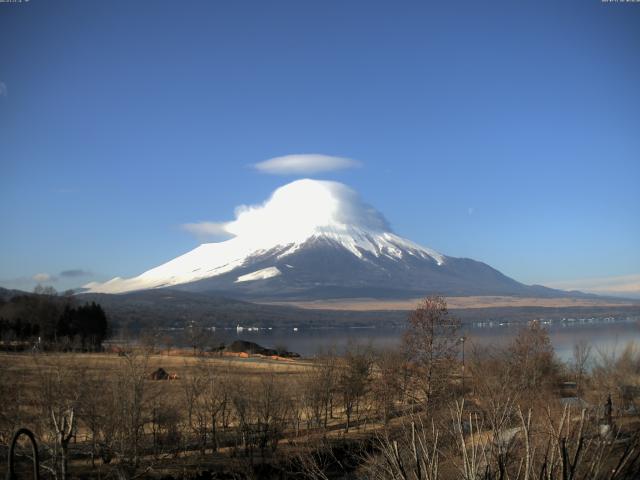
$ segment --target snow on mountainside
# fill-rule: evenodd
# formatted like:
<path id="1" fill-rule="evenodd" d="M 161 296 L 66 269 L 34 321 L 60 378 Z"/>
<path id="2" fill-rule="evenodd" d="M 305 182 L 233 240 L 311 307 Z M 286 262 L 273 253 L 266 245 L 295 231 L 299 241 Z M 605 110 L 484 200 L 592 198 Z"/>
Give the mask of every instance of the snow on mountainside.
<path id="1" fill-rule="evenodd" d="M 387 222 L 381 214 L 361 201 L 355 192 L 341 183 L 306 179 L 295 181 L 276 190 L 270 199 L 260 206 L 240 208 L 236 220 L 223 225 L 224 230 L 235 237 L 226 241 L 204 244 L 185 254 L 133 278 L 125 279 L 118 277 L 104 283 L 91 283 L 84 286 L 91 292 L 114 293 L 179 285 L 221 275 L 243 266 L 267 252 L 277 250 L 279 260 L 295 252 L 309 241 L 322 238 L 333 241 L 361 259 L 366 251 L 378 257 L 382 255 L 399 259 L 406 254 L 433 259 L 439 264 L 444 263 L 444 257 L 436 252 L 399 237 L 390 232 Z"/>
<path id="2" fill-rule="evenodd" d="M 433 293 L 448 295 L 518 295 L 557 296 L 565 293 L 541 287 L 529 287 L 519 283 L 485 264 L 473 260 L 448 257 L 393 234 L 383 215 L 361 200 L 355 192 L 346 186 L 336 182 L 304 179 L 292 182 L 276 190 L 268 200 L 261 205 L 238 208 L 235 220 L 214 226 L 234 237 L 225 241 L 203 244 L 189 252 L 133 278 L 125 279 L 118 277 L 104 283 L 91 283 L 84 286 L 90 293 L 117 293 L 169 287 L 198 292 L 218 292 L 248 298 L 275 298 L 404 297 Z"/>
<path id="3" fill-rule="evenodd" d="M 251 273 L 239 276 L 236 281 L 236 283 L 244 282 L 249 281 L 259 280 L 271 278 L 281 274 L 280 270 L 276 267 L 268 267 Z"/>

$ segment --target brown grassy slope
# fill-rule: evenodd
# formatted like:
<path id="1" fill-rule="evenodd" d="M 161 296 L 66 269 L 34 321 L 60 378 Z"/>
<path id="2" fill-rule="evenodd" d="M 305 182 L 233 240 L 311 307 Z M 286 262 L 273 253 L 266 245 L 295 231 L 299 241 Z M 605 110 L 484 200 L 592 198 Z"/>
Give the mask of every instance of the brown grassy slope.
<path id="1" fill-rule="evenodd" d="M 500 296 L 467 296 L 463 297 L 446 297 L 448 308 L 453 309 L 508 307 L 551 307 L 555 308 L 572 307 L 602 307 L 636 305 L 640 303 L 623 299 L 617 300 L 609 298 L 600 299 L 580 298 L 535 298 Z M 413 310 L 421 299 L 417 298 L 402 300 L 383 300 L 367 298 L 355 298 L 351 299 L 331 299 L 314 301 L 276 302 L 270 304 L 288 305 L 309 309 L 347 310 L 355 311 L 406 310 Z"/>

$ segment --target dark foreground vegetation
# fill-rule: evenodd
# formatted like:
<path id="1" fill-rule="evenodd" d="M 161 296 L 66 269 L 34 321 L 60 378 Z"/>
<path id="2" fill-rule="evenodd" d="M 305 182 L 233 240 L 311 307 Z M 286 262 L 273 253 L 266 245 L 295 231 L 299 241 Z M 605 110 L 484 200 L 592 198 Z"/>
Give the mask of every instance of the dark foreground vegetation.
<path id="1" fill-rule="evenodd" d="M 110 332 L 110 327 L 105 313 L 102 307 L 94 302 L 80 304 L 70 291 L 60 296 L 52 287 L 37 287 L 33 294 L 19 294 L 6 299 L 0 298 L 0 340 L 3 350 L 22 350 L 27 347 L 39 349 L 98 351 Z"/>
<path id="2" fill-rule="evenodd" d="M 573 360 L 566 365 L 557 360 L 545 329 L 535 322 L 523 328 L 510 345 L 502 348 L 475 348 L 471 339 L 460 338 L 458 321 L 449 314 L 443 299 L 428 298 L 409 316 L 406 336 L 399 350 L 377 351 L 362 345 L 352 345 L 341 355 L 328 351 L 311 360 L 271 359 L 261 356 L 236 357 L 199 349 L 171 352 L 152 346 L 118 353 L 4 353 L 0 358 L 0 442 L 4 459 L 12 431 L 23 425 L 35 431 L 41 451 L 43 477 L 50 478 L 259 478 L 308 479 L 358 478 L 367 479 L 476 479 L 636 479 L 640 471 L 640 352 L 632 344 L 620 355 L 592 351 L 588 344 L 576 344 Z M 25 472 L 28 449 L 23 446 L 18 451 Z"/>

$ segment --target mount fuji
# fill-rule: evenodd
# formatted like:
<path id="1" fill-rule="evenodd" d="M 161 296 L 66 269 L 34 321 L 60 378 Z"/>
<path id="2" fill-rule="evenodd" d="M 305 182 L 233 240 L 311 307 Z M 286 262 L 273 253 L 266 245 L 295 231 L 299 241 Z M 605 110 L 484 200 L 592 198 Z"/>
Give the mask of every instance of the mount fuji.
<path id="1" fill-rule="evenodd" d="M 508 277 L 486 264 L 470 259 L 449 257 L 394 234 L 382 214 L 361 200 L 357 193 L 345 185 L 337 182 L 305 179 L 292 182 L 277 189 L 267 201 L 260 205 L 238 207 L 234 221 L 218 224 L 197 224 L 195 228 L 230 236 L 227 240 L 203 244 L 189 252 L 132 278 L 125 279 L 118 277 L 103 283 L 92 282 L 84 286 L 85 293 L 121 293 L 144 290 L 169 288 L 193 292 L 222 294 L 256 300 L 319 300 L 333 298 L 411 298 L 428 294 L 438 294 L 450 296 L 491 295 L 542 297 L 563 297 L 570 293 L 539 286 L 527 286 Z"/>

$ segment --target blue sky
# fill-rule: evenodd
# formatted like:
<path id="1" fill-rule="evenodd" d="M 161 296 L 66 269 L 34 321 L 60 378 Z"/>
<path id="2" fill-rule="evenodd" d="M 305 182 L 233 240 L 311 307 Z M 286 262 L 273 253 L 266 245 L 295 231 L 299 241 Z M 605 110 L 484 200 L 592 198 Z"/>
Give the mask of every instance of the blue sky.
<path id="1" fill-rule="evenodd" d="M 397 233 L 449 255 L 479 259 L 528 284 L 615 278 L 640 278 L 640 5 L 585 1 L 331 2 L 127 1 L 33 0 L 0 7 L 0 285 L 31 289 L 39 272 L 55 277 L 54 287 L 63 288 L 115 276 L 133 276 L 193 248 L 199 241 L 179 226 L 190 222 L 231 220 L 236 205 L 263 202 L 273 190 L 298 176 L 275 176 L 257 172 L 250 165 L 284 154 L 317 153 L 356 159 L 362 167 L 313 175 L 346 183 L 385 214 Z"/>

